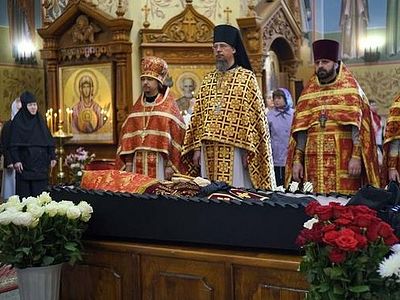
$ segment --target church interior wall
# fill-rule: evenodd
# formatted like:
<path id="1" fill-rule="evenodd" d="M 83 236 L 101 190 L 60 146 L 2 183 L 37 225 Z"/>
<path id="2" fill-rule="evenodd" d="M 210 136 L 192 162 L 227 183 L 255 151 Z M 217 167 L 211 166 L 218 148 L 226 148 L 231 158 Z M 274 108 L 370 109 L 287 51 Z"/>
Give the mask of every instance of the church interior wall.
<path id="1" fill-rule="evenodd" d="M 169 19 L 182 12 L 186 5 L 186 0 L 141 0 L 139 1 L 129 2 L 128 13 L 135 16 L 133 27 L 131 33 L 131 38 L 133 43 L 132 56 L 132 63 L 133 77 L 132 81 L 133 91 L 133 102 L 140 96 L 140 81 L 139 77 L 140 71 L 140 29 L 144 28 L 145 17 L 144 8 L 146 4 L 149 10 L 147 20 L 150 24 L 148 29 L 161 29 Z M 195 9 L 201 14 L 205 16 L 209 19 L 216 25 L 226 23 L 227 19 L 227 14 L 223 10 L 230 10 L 229 22 L 234 26 L 237 26 L 236 17 L 243 16 L 247 14 L 247 0 L 194 0 L 192 4 Z M 174 82 L 178 78 L 172 78 Z"/>
<path id="2" fill-rule="evenodd" d="M 389 56 L 386 52 L 384 39 L 386 35 L 387 0 L 369 0 L 368 5 L 369 14 L 368 16 L 367 39 L 372 38 L 365 47 L 368 51 L 370 45 L 373 52 L 378 47 L 380 54 L 379 60 L 367 62 L 362 58 L 353 58 L 343 60 L 353 73 L 369 99 L 374 99 L 378 105 L 378 112 L 383 116 L 387 115 L 390 106 L 395 95 L 399 93 L 400 65 L 400 55 Z M 305 39 L 301 48 L 301 58 L 302 62 L 297 73 L 297 79 L 306 83 L 313 73 L 313 69 L 310 38 L 314 40 L 321 38 L 333 39 L 341 42 L 341 29 L 340 25 L 341 1 L 317 0 L 309 1 L 313 7 L 311 22 L 312 31 L 306 32 L 305 37 L 310 39 Z M 380 43 L 375 42 L 377 36 Z"/>
<path id="3" fill-rule="evenodd" d="M 40 59 L 41 54 L 37 53 L 38 65 L 22 65 L 16 64 L 11 56 L 7 15 L 7 9 L 0 9 L 0 66 L 0 96 L 5 104 L 0 107 L 0 120 L 5 120 L 9 118 L 9 105 L 16 96 L 25 89 L 31 89 L 37 96 L 42 113 L 47 109 L 44 97 L 44 86 L 45 82 L 43 65 Z M 140 82 L 140 66 L 141 52 L 140 45 L 141 41 L 140 30 L 144 28 L 143 24 L 147 19 L 150 29 L 161 29 L 168 20 L 182 11 L 186 4 L 186 0 L 140 0 L 138 1 L 125 1 L 127 8 L 124 17 L 133 20 L 133 25 L 131 33 L 132 49 L 132 104 L 139 96 L 141 91 Z M 393 57 L 386 57 L 378 61 L 367 63 L 362 60 L 348 61 L 346 63 L 355 75 L 368 97 L 377 100 L 380 114 L 386 115 L 393 98 L 399 92 L 400 82 L 400 56 Z M 300 63 L 295 80 L 306 83 L 313 73 L 313 68 L 310 39 L 323 38 L 332 38 L 340 41 L 340 30 L 337 18 L 325 18 L 324 15 L 327 9 L 332 10 L 329 5 L 335 5 L 336 9 L 340 9 L 340 4 L 324 0 L 309 1 L 316 7 L 310 24 L 315 28 L 312 32 L 304 32 L 305 39 L 303 41 L 300 52 Z M 227 22 L 227 12 L 229 8 L 229 21 L 233 26 L 237 26 L 236 18 L 245 17 L 248 11 L 248 0 L 192 0 L 193 7 L 201 14 L 207 17 L 216 25 Z M 386 1 L 370 0 L 370 25 L 367 31 L 372 35 L 383 35 L 385 31 L 382 8 L 376 9 L 380 5 L 385 7 Z M 118 1 L 97 0 L 98 7 L 111 15 L 116 16 Z M 36 27 L 42 27 L 40 8 L 41 0 L 34 0 L 36 12 Z M 172 76 L 176 69 L 187 67 L 171 64 Z M 6 8 L 7 0 L 0 0 L 0 8 Z M 41 41 L 37 35 L 37 41 L 39 50 Z M 144 9 L 147 4 L 148 10 L 147 17 Z M 175 92 L 180 93 L 179 89 L 175 85 Z M 332 16 L 339 16 L 336 11 Z M 261 1 L 254 1 L 254 5 Z M 173 78 L 175 82 L 179 78 Z M 375 14 L 379 15 L 378 20 Z"/>
<path id="4" fill-rule="evenodd" d="M 22 65 L 15 63 L 14 59 L 11 54 L 11 46 L 9 36 L 9 28 L 7 10 L 7 0 L 0 0 L 0 79 L 0 99 L 2 105 L 0 105 L 0 121 L 8 120 L 10 117 L 10 107 L 13 100 L 25 90 L 30 90 L 37 96 L 38 100 L 39 110 L 44 114 L 46 107 L 44 96 L 44 70 L 37 53 L 38 64 L 32 65 Z M 40 0 L 35 0 L 35 22 L 37 28 L 41 25 L 40 12 Z M 41 44 L 41 41 L 38 37 L 37 42 L 39 48 Z"/>

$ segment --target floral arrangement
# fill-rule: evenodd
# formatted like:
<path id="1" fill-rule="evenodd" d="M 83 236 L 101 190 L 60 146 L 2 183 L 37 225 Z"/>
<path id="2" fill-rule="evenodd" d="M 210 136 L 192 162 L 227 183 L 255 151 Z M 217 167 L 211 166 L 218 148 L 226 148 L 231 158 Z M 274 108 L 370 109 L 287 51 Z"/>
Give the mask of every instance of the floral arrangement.
<path id="1" fill-rule="evenodd" d="M 380 271 L 380 264 L 389 264 L 384 259 L 390 252 L 390 247 L 399 241 L 391 226 L 383 221 L 377 216 L 377 212 L 363 205 L 355 206 L 343 206 L 337 203 L 331 203 L 327 205 L 321 205 L 316 201 L 311 201 L 305 209 L 307 215 L 313 217 L 304 224 L 304 228 L 297 237 L 296 243 L 304 249 L 305 254 L 300 265 L 300 271 L 304 272 L 310 285 L 310 291 L 307 295 L 308 299 L 400 299 L 400 295 L 396 298 L 395 293 L 400 290 L 394 275 L 389 271 Z M 400 252 L 397 261 L 400 268 Z"/>
<path id="2" fill-rule="evenodd" d="M 80 182 L 80 180 L 83 174 L 82 170 L 84 170 L 86 165 L 93 161 L 95 157 L 94 153 L 91 154 L 82 147 L 80 147 L 76 149 L 75 153 L 72 153 L 66 156 L 65 165 L 69 167 L 71 174 L 71 176 L 74 182 Z"/>
<path id="3" fill-rule="evenodd" d="M 20 200 L 19 196 L 11 196 L 6 203 L 0 204 L 0 261 L 18 268 L 35 267 L 53 265 L 65 262 L 68 262 L 72 264 L 81 259 L 81 251 L 82 249 L 81 238 L 93 211 L 92 207 L 87 202 L 82 201 L 77 205 L 70 201 L 63 201 L 57 202 L 52 200 L 48 192 L 44 192 L 37 197 L 30 197 Z"/>
<path id="4" fill-rule="evenodd" d="M 293 181 L 288 185 L 287 190 L 282 186 L 279 186 L 274 189 L 274 191 L 283 192 L 289 191 L 290 193 L 294 193 L 298 191 L 302 192 L 303 193 L 312 193 L 313 191 L 313 184 L 310 182 L 305 182 L 302 184 L 301 184 L 298 182 Z"/>

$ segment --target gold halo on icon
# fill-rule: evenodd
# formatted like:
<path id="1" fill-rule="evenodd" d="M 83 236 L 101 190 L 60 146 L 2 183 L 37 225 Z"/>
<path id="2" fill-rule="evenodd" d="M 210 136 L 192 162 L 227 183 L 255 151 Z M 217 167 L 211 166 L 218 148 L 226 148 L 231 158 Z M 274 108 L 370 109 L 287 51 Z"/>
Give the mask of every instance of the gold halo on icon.
<path id="1" fill-rule="evenodd" d="M 196 74 L 192 72 L 182 72 L 178 77 L 176 81 L 176 88 L 183 96 L 184 92 L 182 88 L 182 83 L 185 78 L 191 78 L 194 82 L 195 86 L 195 90 L 194 91 L 196 96 L 197 94 L 201 84 L 201 81 L 197 74 Z"/>
<path id="2" fill-rule="evenodd" d="M 93 83 L 93 97 L 95 98 L 98 92 L 98 79 L 94 72 L 90 70 L 86 69 L 79 71 L 76 77 L 75 76 L 74 86 L 74 90 L 75 96 L 79 99 L 80 94 L 79 87 L 79 83 L 80 79 L 84 76 L 88 76 L 92 79 Z"/>

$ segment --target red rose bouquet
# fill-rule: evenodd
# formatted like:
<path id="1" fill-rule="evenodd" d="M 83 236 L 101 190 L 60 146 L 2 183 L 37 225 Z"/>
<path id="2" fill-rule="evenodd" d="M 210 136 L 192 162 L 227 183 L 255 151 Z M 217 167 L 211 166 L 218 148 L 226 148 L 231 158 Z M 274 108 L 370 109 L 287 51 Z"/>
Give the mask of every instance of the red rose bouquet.
<path id="1" fill-rule="evenodd" d="M 398 286 L 393 278 L 384 277 L 378 272 L 380 264 L 390 252 L 390 247 L 398 242 L 391 226 L 383 221 L 377 216 L 377 212 L 365 206 L 342 206 L 336 202 L 328 205 L 321 205 L 315 200 L 306 206 L 306 213 L 313 218 L 306 222 L 303 229 L 298 236 L 296 242 L 306 252 L 300 265 L 300 271 L 304 272 L 310 285 L 310 291 L 307 295 L 308 299 L 336 299 L 340 300 L 349 299 L 396 299 L 392 297 Z"/>

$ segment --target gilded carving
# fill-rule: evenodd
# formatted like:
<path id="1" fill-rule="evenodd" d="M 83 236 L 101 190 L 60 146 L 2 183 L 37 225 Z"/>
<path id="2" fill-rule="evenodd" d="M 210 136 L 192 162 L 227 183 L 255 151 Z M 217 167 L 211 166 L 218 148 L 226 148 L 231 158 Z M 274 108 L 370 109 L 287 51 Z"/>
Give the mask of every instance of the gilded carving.
<path id="1" fill-rule="evenodd" d="M 144 43 L 165 42 L 171 42 L 180 43 L 184 42 L 191 43 L 201 43 L 212 42 L 213 29 L 214 25 L 206 18 L 198 14 L 191 5 L 188 5 L 183 12 L 167 22 L 163 29 L 158 32 L 143 30 L 142 33 Z"/>
<path id="2" fill-rule="evenodd" d="M 264 55 L 260 60 L 260 57 L 258 56 L 256 57 L 249 57 L 250 63 L 254 72 L 255 73 L 257 77 L 260 77 L 262 75 L 265 59 Z"/>
<path id="3" fill-rule="evenodd" d="M 278 37 L 284 37 L 294 49 L 295 53 L 299 53 L 299 40 L 288 21 L 284 13 L 282 8 L 278 9 L 267 23 L 264 27 L 263 38 L 263 48 L 267 51 L 273 40 Z"/>
<path id="4" fill-rule="evenodd" d="M 163 54 L 167 56 L 166 59 L 170 60 L 181 61 L 191 59 L 195 56 L 197 61 L 213 61 L 213 56 L 211 51 L 211 49 L 209 53 L 207 53 L 200 51 L 196 53 L 196 52 L 184 50 L 176 50 Z"/>
<path id="5" fill-rule="evenodd" d="M 111 56 L 112 52 L 110 46 L 96 46 L 94 47 L 80 47 L 72 48 L 60 49 L 60 60 L 64 61 L 68 60 L 79 59 L 82 57 L 88 58 L 92 56 L 99 58 L 100 56 L 104 55 Z"/>
<path id="6" fill-rule="evenodd" d="M 296 59 L 290 59 L 292 60 L 288 60 L 284 61 L 282 65 L 283 71 L 289 74 L 289 77 L 294 78 L 296 77 L 296 75 L 300 62 L 300 60 Z"/>
<path id="7" fill-rule="evenodd" d="M 248 45 L 247 50 L 250 52 L 258 52 L 260 48 L 260 35 L 258 31 L 248 31 L 244 34 L 246 35 L 247 47 Z"/>
<path id="8" fill-rule="evenodd" d="M 76 23 L 72 26 L 71 32 L 72 36 L 72 41 L 75 43 L 84 44 L 88 42 L 93 43 L 95 39 L 95 33 L 97 33 L 101 31 L 100 27 L 94 23 L 89 21 L 89 18 L 85 15 L 81 15 L 76 19 Z"/>
<path id="9" fill-rule="evenodd" d="M 301 26 L 301 10 L 299 2 L 299 0 L 287 0 L 287 3 L 293 17 L 294 17 L 295 21 L 298 25 L 300 28 Z"/>
<path id="10" fill-rule="evenodd" d="M 115 41 L 129 41 L 130 37 L 130 33 L 128 31 L 124 30 L 119 30 L 121 31 L 117 31 L 113 32 L 112 40 Z"/>

